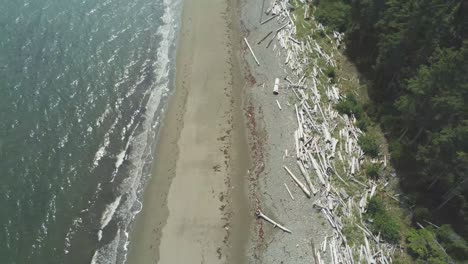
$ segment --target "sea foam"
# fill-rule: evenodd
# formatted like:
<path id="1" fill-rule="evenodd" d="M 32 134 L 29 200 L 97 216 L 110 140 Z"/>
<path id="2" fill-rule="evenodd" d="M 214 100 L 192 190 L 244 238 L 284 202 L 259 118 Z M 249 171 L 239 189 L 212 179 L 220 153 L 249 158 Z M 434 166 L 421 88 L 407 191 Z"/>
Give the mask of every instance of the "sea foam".
<path id="1" fill-rule="evenodd" d="M 181 0 L 164 0 L 164 15 L 161 17 L 164 24 L 160 26 L 157 33 L 161 39 L 157 52 L 157 59 L 152 65 L 155 77 L 154 86 L 146 92 L 149 96 L 143 122 L 139 124 L 142 128 L 140 133 L 135 135 L 133 130 L 128 143 L 125 147 L 116 157 L 115 166 L 112 181 L 124 160 L 128 160 L 131 164 L 131 170 L 128 177 L 124 179 L 118 188 L 123 195 L 125 195 L 125 200 L 120 196 L 112 203 L 107 205 L 101 219 L 101 229 L 108 225 L 113 217 L 119 217 L 122 221 L 119 222 L 116 235 L 112 241 L 97 250 L 94 254 L 91 263 L 93 264 L 106 263 L 122 263 L 126 262 L 128 247 L 130 243 L 129 238 L 129 226 L 135 217 L 141 210 L 143 205 L 139 200 L 143 184 L 149 175 L 151 163 L 153 159 L 153 154 L 154 142 L 156 135 L 160 118 L 157 114 L 160 107 L 161 100 L 166 97 L 169 90 L 169 74 L 171 70 L 171 51 L 174 45 L 178 28 L 179 14 L 181 10 Z M 127 68 L 124 73 L 124 76 L 119 79 L 117 86 L 120 86 L 128 76 Z M 99 162 L 102 157 L 99 150 L 95 157 L 95 161 Z M 128 123 L 133 123 L 137 113 L 134 113 Z M 128 154 L 128 148 L 130 144 L 133 150 Z M 133 87 L 130 87 L 130 91 L 129 95 L 133 94 Z M 125 129 L 129 129 L 131 125 L 127 125 Z M 139 83 L 143 80 L 139 78 Z"/>
<path id="2" fill-rule="evenodd" d="M 105 210 L 101 218 L 101 222 L 100 220 L 101 225 L 101 229 L 104 229 L 112 219 L 113 216 L 120 203 L 121 197 L 123 196 L 118 196 L 115 201 L 110 204 L 107 205 Z"/>

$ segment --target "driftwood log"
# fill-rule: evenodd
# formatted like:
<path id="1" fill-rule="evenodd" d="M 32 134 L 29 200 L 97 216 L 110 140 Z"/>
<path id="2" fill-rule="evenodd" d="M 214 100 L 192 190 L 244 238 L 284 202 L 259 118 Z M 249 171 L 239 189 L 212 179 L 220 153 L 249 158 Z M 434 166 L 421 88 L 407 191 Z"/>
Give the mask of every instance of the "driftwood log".
<path id="1" fill-rule="evenodd" d="M 283 166 L 283 167 L 288 173 L 298 186 L 301 188 L 308 198 L 312 197 L 309 191 L 303 183 L 299 181 L 295 175 L 291 172 L 287 166 Z"/>
<path id="2" fill-rule="evenodd" d="M 277 95 L 279 94 L 278 89 L 279 91 L 279 78 L 276 78 L 275 81 L 273 89 L 273 94 Z"/>
<path id="3" fill-rule="evenodd" d="M 260 64 L 251 47 L 249 43 L 245 37 L 244 40 L 250 51 L 256 62 L 259 67 L 260 65 Z"/>
<path id="4" fill-rule="evenodd" d="M 277 227 L 284 231 L 288 233 L 291 233 L 291 231 L 283 226 L 274 221 L 270 218 L 269 217 L 262 213 L 260 209 L 257 209 L 255 214 L 257 218 L 261 218 L 274 225 L 274 227 Z"/>
<path id="5" fill-rule="evenodd" d="M 287 191 L 290 196 L 292 200 L 295 200 L 291 192 L 286 183 L 284 183 L 285 186 Z"/>
<path id="6" fill-rule="evenodd" d="M 268 39 L 268 35 L 269 37 L 273 32 L 274 31 L 270 31 L 269 33 L 258 42 L 257 41 L 257 45 L 261 44 L 261 42 L 263 42 L 267 37 Z"/>
<path id="7" fill-rule="evenodd" d="M 262 25 L 270 21 L 276 17 L 280 15 L 278 14 L 276 15 L 275 15 L 259 23 Z"/>

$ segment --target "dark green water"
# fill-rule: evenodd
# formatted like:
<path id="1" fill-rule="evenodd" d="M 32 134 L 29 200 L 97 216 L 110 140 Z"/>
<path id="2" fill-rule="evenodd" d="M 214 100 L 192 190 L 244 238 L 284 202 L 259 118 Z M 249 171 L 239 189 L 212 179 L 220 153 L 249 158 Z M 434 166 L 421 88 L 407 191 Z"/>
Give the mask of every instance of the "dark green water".
<path id="1" fill-rule="evenodd" d="M 76 0 L 18 0 L 14 1 L 0 0 L 0 248 L 0 263 L 120 263 L 125 260 L 127 237 L 133 215 L 142 209 L 138 199 L 153 158 L 152 153 L 161 111 L 172 83 L 175 38 L 178 26 L 180 8 L 177 0 L 108 0 L 104 1 Z"/>

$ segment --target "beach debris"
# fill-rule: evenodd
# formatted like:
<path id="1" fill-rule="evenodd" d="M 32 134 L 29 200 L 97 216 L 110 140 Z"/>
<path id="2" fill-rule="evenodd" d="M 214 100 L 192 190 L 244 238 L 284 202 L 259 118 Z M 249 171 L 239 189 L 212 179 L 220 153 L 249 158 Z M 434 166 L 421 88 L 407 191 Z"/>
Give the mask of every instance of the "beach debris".
<path id="1" fill-rule="evenodd" d="M 282 108 L 278 100 L 276 100 L 277 105 L 280 110 L 282 110 Z"/>
<path id="2" fill-rule="evenodd" d="M 312 237 L 311 239 L 311 243 L 312 253 L 314 257 L 314 260 L 315 264 L 319 264 L 320 262 L 320 258 L 318 254 L 317 255 L 317 250 L 315 248 L 314 243 Z"/>
<path id="3" fill-rule="evenodd" d="M 304 10 L 304 20 L 310 20 L 311 16 L 310 15 L 310 5 L 308 4 L 306 4 Z"/>
<path id="4" fill-rule="evenodd" d="M 250 51 L 256 62 L 259 67 L 260 65 L 260 64 L 251 47 L 249 43 L 245 37 L 244 40 Z"/>
<path id="5" fill-rule="evenodd" d="M 293 233 L 290 230 L 279 224 L 264 214 L 262 213 L 260 209 L 257 209 L 255 213 L 255 214 L 257 218 L 261 218 L 272 224 L 273 224 L 274 227 L 278 227 L 279 228 L 285 232 L 289 233 Z"/>
<path id="6" fill-rule="evenodd" d="M 291 192 L 286 183 L 284 183 L 285 186 L 287 191 L 289 194 L 292 200 L 295 200 Z"/>
<path id="7" fill-rule="evenodd" d="M 275 81 L 273 89 L 273 94 L 278 95 L 279 91 L 278 93 L 279 85 L 279 78 L 276 78 Z"/>
<path id="8" fill-rule="evenodd" d="M 285 150 L 283 161 L 290 163 L 294 158 L 306 184 L 302 183 L 287 166 L 282 166 L 309 199 L 312 193 L 317 199 L 313 205 L 328 223 L 333 233 L 324 237 L 319 249 L 312 248 L 315 263 L 391 263 L 395 246 L 380 239 L 380 235 L 375 236 L 362 221 L 362 215 L 367 209 L 369 199 L 375 196 L 389 183 L 383 180 L 364 180 L 362 170 L 368 162 L 381 164 L 384 169 L 387 165 L 387 157 L 384 155 L 373 160 L 366 158 L 358 143 L 358 138 L 365 133 L 358 128 L 355 115 L 340 114 L 334 107 L 343 97 L 340 93 L 343 78 L 338 77 L 334 80 L 327 75 L 324 66 L 337 67 L 337 53 L 344 40 L 344 33 L 329 31 L 313 17 L 311 1 L 299 0 L 298 4 L 303 6 L 303 16 L 307 21 L 296 21 L 313 26 L 309 29 L 311 33 L 304 37 L 298 37 L 295 21 L 297 19 L 287 0 L 271 0 L 266 12 L 269 17 L 264 20 L 260 19 L 261 26 L 270 21 L 276 21 L 278 28 L 268 32 L 257 44 L 271 38 L 266 46 L 267 50 L 274 41 L 273 51 L 284 64 L 286 74 L 284 90 L 296 99 L 294 103 L 285 102 L 289 106 L 294 104 L 295 126 L 293 132 L 295 155 L 290 155 L 290 160 Z M 362 231 L 364 239 L 350 247 L 343 231 L 345 224 L 351 222 L 358 232 Z M 278 95 L 279 85 L 279 78 L 275 78 L 273 93 Z M 256 214 L 278 227 L 278 224 L 265 216 L 258 210 Z M 313 39 L 313 32 L 325 36 L 321 39 Z M 245 41 L 258 65 L 259 64 L 246 38 Z M 294 198 L 285 182 L 284 184 L 293 202 Z M 386 193 L 390 197 L 398 201 L 396 196 Z M 278 100 L 276 100 L 278 107 L 282 110 Z"/>
<path id="9" fill-rule="evenodd" d="M 269 42 L 266 47 L 268 50 L 268 48 L 275 39 L 276 33 L 275 35 Z"/>
<path id="10" fill-rule="evenodd" d="M 258 42 L 257 41 L 257 45 L 261 44 L 261 42 L 262 42 L 267 38 L 274 32 L 272 31 L 269 32 L 269 33 Z"/>
<path id="11" fill-rule="evenodd" d="M 270 21 L 278 16 L 279 16 L 279 14 L 275 14 L 277 15 L 274 15 L 271 17 L 259 23 L 262 25 Z"/>
<path id="12" fill-rule="evenodd" d="M 297 185 L 301 188 L 308 198 L 312 197 L 309 191 L 303 183 L 299 181 L 295 175 L 291 172 L 287 166 L 283 166 L 283 167 L 288 173 Z"/>
<path id="13" fill-rule="evenodd" d="M 316 195 L 318 191 L 317 190 L 312 183 L 310 179 L 310 177 L 302 162 L 298 160 L 297 163 L 299 167 L 301 172 L 305 178 L 308 185 L 313 194 Z"/>

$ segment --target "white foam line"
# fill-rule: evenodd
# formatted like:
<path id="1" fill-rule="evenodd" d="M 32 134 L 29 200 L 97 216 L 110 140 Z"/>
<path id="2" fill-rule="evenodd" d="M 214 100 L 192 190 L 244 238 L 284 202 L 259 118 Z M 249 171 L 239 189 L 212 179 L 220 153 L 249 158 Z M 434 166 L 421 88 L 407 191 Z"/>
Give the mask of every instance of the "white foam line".
<path id="1" fill-rule="evenodd" d="M 109 130 L 105 135 L 103 144 L 102 144 L 96 153 L 94 158 L 93 163 L 92 169 L 94 170 L 99 164 L 99 162 L 106 153 L 107 153 L 106 150 L 110 142 L 110 135 L 114 130 L 117 124 L 121 117 L 121 115 L 119 114 L 114 121 Z"/>
<path id="2" fill-rule="evenodd" d="M 109 223 L 112 219 L 113 215 L 114 215 L 116 210 L 120 204 L 120 201 L 122 196 L 118 196 L 115 201 L 110 204 L 107 205 L 105 210 L 101 218 L 101 230 L 105 228 Z"/>
<path id="3" fill-rule="evenodd" d="M 133 151 L 125 156 L 126 151 L 117 155 L 116 166 L 116 171 L 120 167 L 125 160 L 130 160 L 132 169 L 129 173 L 129 177 L 124 179 L 119 187 L 122 193 L 126 195 L 125 199 L 119 200 L 118 205 L 114 202 L 112 203 L 115 208 L 113 214 L 110 207 L 106 208 L 109 216 L 103 217 L 101 222 L 102 226 L 106 226 L 115 215 L 126 215 L 130 212 L 129 218 L 125 218 L 123 225 L 118 230 L 118 234 L 123 231 L 122 237 L 118 235 L 107 245 L 97 251 L 93 257 L 92 264 L 96 264 L 105 259 L 115 259 L 119 253 L 125 262 L 127 258 L 127 252 L 130 241 L 128 239 L 128 231 L 129 225 L 134 218 L 142 209 L 142 205 L 138 198 L 138 194 L 142 187 L 143 181 L 147 176 L 146 173 L 148 162 L 151 162 L 153 149 L 152 142 L 156 134 L 153 130 L 157 127 L 155 124 L 158 120 L 156 116 L 160 103 L 162 97 L 166 95 L 168 91 L 169 80 L 168 76 L 171 70 L 171 49 L 176 37 L 175 19 L 179 16 L 174 12 L 179 12 L 181 1 L 177 0 L 164 0 L 165 8 L 162 18 L 163 23 L 158 29 L 157 33 L 160 37 L 161 41 L 157 50 L 157 59 L 152 66 L 153 66 L 155 78 L 153 86 L 145 92 L 149 94 L 149 98 L 146 104 L 146 109 L 142 124 L 136 124 L 135 127 L 142 127 L 142 132 L 133 136 L 134 130 L 127 143 L 126 150 L 130 143 Z M 120 86 L 127 78 L 128 66 L 123 75 L 118 81 L 115 86 Z M 110 244 L 115 245 L 116 242 L 124 252 L 118 253 L 116 248 Z M 131 123 L 135 122 L 132 115 Z M 127 126 L 127 131 L 132 126 Z"/>

